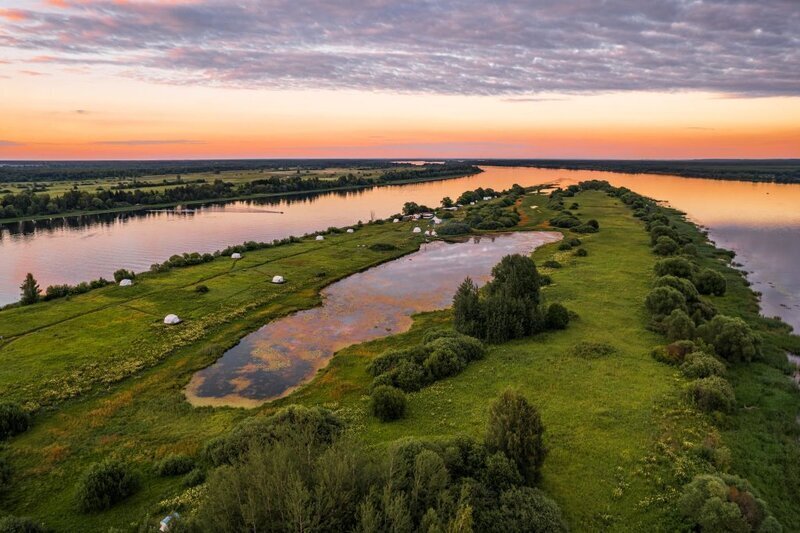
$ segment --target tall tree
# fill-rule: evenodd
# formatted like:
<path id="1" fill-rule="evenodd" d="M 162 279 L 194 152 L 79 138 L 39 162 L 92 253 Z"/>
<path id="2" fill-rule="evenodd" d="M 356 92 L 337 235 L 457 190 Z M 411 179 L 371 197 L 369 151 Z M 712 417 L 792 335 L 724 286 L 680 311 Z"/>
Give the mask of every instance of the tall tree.
<path id="1" fill-rule="evenodd" d="M 20 303 L 23 305 L 30 305 L 38 302 L 41 294 L 41 290 L 32 273 L 28 273 L 23 283 L 20 287 L 21 291 L 22 291 Z"/>
<path id="2" fill-rule="evenodd" d="M 539 414 L 536 408 L 528 402 L 526 398 L 519 393 L 509 389 L 504 392 L 491 406 L 485 442 L 489 453 L 501 452 L 514 462 L 528 483 L 534 483 L 538 478 L 546 453 L 546 449 L 543 443 L 544 428 Z"/>
<path id="3" fill-rule="evenodd" d="M 454 328 L 461 333 L 483 339 L 484 333 L 483 329 L 484 319 L 478 294 L 478 287 L 468 276 L 459 287 L 454 297 L 453 303 L 454 315 Z"/>

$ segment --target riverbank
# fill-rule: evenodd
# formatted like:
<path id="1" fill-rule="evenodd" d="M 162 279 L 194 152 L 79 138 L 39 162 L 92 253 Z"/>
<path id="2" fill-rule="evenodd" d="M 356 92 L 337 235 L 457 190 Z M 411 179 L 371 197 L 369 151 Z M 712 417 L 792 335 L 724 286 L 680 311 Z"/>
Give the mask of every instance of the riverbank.
<path id="1" fill-rule="evenodd" d="M 5 218 L 0 218 L 0 225 L 31 221 L 120 213 L 141 212 L 183 206 L 188 206 L 208 204 L 218 204 L 239 201 L 255 200 L 271 198 L 287 198 L 299 196 L 322 194 L 334 192 L 343 192 L 363 190 L 393 185 L 405 185 L 417 183 L 433 182 L 470 176 L 483 172 L 478 169 L 470 172 L 456 172 L 451 175 L 426 177 L 373 183 L 361 185 L 351 185 L 340 187 L 335 187 L 296 191 L 232 196 L 223 198 L 209 198 L 151 204 L 126 206 L 107 209 L 70 211 L 61 213 Z"/>
<path id="2" fill-rule="evenodd" d="M 541 410 L 550 454 L 543 470 L 542 486 L 560 505 L 574 531 L 672 531 L 680 528 L 674 505 L 679 490 L 691 475 L 708 467 L 701 455 L 709 435 L 730 450 L 730 471 L 748 478 L 762 493 L 787 530 L 795 530 L 800 522 L 794 498 L 797 444 L 791 427 L 799 407 L 797 393 L 773 360 L 731 370 L 740 403 L 732 416 L 720 419 L 698 413 L 685 399 L 686 380 L 675 369 L 652 360 L 649 352 L 664 339 L 648 329 L 649 318 L 643 305 L 656 260 L 641 222 L 617 200 L 595 191 L 576 195 L 579 217 L 599 221 L 600 233 L 580 235 L 587 257 L 550 245 L 533 254 L 538 264 L 555 259 L 562 268 L 541 269 L 554 282 L 543 290 L 545 299 L 562 302 L 577 315 L 567 329 L 492 347 L 484 360 L 472 363 L 460 374 L 410 395 L 407 418 L 386 425 L 369 416 L 366 396 L 371 378 L 366 371 L 367 362 L 385 349 L 416 344 L 427 330 L 451 324 L 449 311 L 418 315 L 410 332 L 343 349 L 311 383 L 288 397 L 255 410 L 192 408 L 180 393 L 193 373 L 214 361 L 237 338 L 266 322 L 319 302 L 319 289 L 333 279 L 417 249 L 409 224 L 368 225 L 357 232 L 250 253 L 236 263 L 224 257 L 208 264 L 144 278 L 133 288 L 112 287 L 70 300 L 17 309 L 12 320 L 0 312 L 0 333 L 18 337 L 0 348 L 5 393 L 16 399 L 45 396 L 50 388 L 70 390 L 60 378 L 77 363 L 93 376 L 114 376 L 116 369 L 133 370 L 119 381 L 99 379 L 67 399 L 35 416 L 33 428 L 10 442 L 8 452 L 16 473 L 1 508 L 15 514 L 35 516 L 58 530 L 106 531 L 109 527 L 127 528 L 146 517 L 166 514 L 177 504 L 160 502 L 180 497 L 190 509 L 191 499 L 180 479 L 156 477 L 151 464 L 170 453 L 197 455 L 207 440 L 229 431 L 236 422 L 294 403 L 327 406 L 349 422 L 353 435 L 378 448 L 407 435 L 431 438 L 460 434 L 483 436 L 489 401 L 510 385 L 518 389 Z M 140 492 L 108 511 L 87 516 L 74 511 L 74 482 L 89 465 L 108 456 L 128 459 L 143 481 Z M 710 298 L 722 313 L 744 317 L 762 335 L 771 355 L 797 341 L 776 323 L 759 319 L 755 295 L 694 228 L 702 263 L 725 273 L 730 291 L 724 296 Z M 550 229 L 546 222 L 552 215 L 544 196 L 527 194 L 517 208 L 528 215 L 517 229 Z M 128 356 L 152 354 L 158 346 L 173 346 L 147 369 L 135 369 L 136 361 Z M 160 321 L 166 312 L 178 312 L 185 325 L 167 329 Z M 381 255 L 359 244 L 393 243 L 399 250 Z M 285 275 L 289 283 L 278 286 L 267 283 L 273 274 Z M 609 346 L 611 352 L 599 355 L 586 346 Z M 201 282 L 211 289 L 203 296 L 193 289 Z M 41 371 L 47 375 L 29 385 Z"/>

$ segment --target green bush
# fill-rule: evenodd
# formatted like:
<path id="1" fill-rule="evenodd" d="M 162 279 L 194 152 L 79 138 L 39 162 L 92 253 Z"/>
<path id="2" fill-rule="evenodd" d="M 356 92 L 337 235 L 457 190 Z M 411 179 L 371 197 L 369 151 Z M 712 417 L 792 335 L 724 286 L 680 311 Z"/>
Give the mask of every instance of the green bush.
<path id="1" fill-rule="evenodd" d="M 654 266 L 654 270 L 658 276 L 666 276 L 670 275 L 682 278 L 691 278 L 693 269 L 692 264 L 687 259 L 680 257 L 675 257 L 658 260 Z"/>
<path id="2" fill-rule="evenodd" d="M 7 402 L 0 402 L 0 440 L 3 440 L 23 432 L 27 430 L 30 424 L 30 418 L 27 412 L 22 409 L 17 403 Z"/>
<path id="3" fill-rule="evenodd" d="M 471 229 L 469 225 L 465 223 L 456 221 L 450 221 L 439 226 L 436 232 L 440 235 L 450 236 L 467 234 L 471 232 Z"/>
<path id="4" fill-rule="evenodd" d="M 719 376 L 709 376 L 709 377 L 698 379 L 689 384 L 689 395 L 698 407 L 705 412 L 712 412 L 716 411 L 725 412 L 731 412 L 735 405 L 735 395 L 733 389 L 727 380 Z"/>
<path id="5" fill-rule="evenodd" d="M 651 244 L 655 246 L 659 238 L 664 237 L 668 237 L 674 241 L 678 241 L 679 237 L 676 230 L 672 228 L 662 224 L 657 224 L 652 226 L 650 230 L 651 240 Z"/>
<path id="6" fill-rule="evenodd" d="M 673 255 L 677 253 L 679 249 L 679 246 L 677 242 L 671 238 L 667 236 L 662 236 L 658 238 L 656 243 L 653 247 L 653 252 L 658 255 L 665 256 Z"/>
<path id="7" fill-rule="evenodd" d="M 133 280 L 136 276 L 134 272 L 124 269 L 120 269 L 115 271 L 113 275 L 115 282 L 118 283 L 124 279 L 129 279 Z"/>
<path id="8" fill-rule="evenodd" d="M 700 295 L 693 283 L 689 279 L 681 278 L 671 275 L 666 275 L 656 279 L 653 287 L 662 287 L 666 286 L 674 288 L 683 294 L 687 303 L 691 303 L 699 301 Z"/>
<path id="9" fill-rule="evenodd" d="M 398 250 L 397 246 L 393 244 L 389 243 L 375 243 L 369 246 L 370 251 L 381 252 L 385 252 Z"/>
<path id="10" fill-rule="evenodd" d="M 548 329 L 557 330 L 565 329 L 569 323 L 570 318 L 568 310 L 562 305 L 558 303 L 551 303 L 547 309 L 545 317 L 545 324 Z"/>
<path id="11" fill-rule="evenodd" d="M 726 281 L 723 275 L 717 271 L 709 269 L 703 269 L 695 276 L 694 283 L 701 294 L 708 295 L 722 296 L 726 293 L 727 287 Z"/>
<path id="12" fill-rule="evenodd" d="M 0 496 L 7 490 L 12 478 L 13 472 L 10 464 L 8 460 L 5 456 L 0 456 Z"/>
<path id="13" fill-rule="evenodd" d="M 398 388 L 406 392 L 416 392 L 429 383 L 428 374 L 423 366 L 412 361 L 406 360 L 397 365 L 391 372 L 392 384 Z"/>
<path id="14" fill-rule="evenodd" d="M 501 493 L 495 504 L 491 505 L 484 513 L 476 531 L 528 533 L 567 533 L 569 529 L 557 504 L 537 488 L 524 487 L 513 487 Z"/>
<path id="15" fill-rule="evenodd" d="M 575 255 L 579 257 L 584 257 L 588 256 L 588 254 L 587 250 L 583 248 L 580 248 L 576 250 Z"/>
<path id="16" fill-rule="evenodd" d="M 572 354 L 583 358 L 590 359 L 608 356 L 618 351 L 615 347 L 607 343 L 599 342 L 581 341 L 574 345 L 571 350 Z"/>
<path id="17" fill-rule="evenodd" d="M 762 533 L 783 531 L 780 525 L 770 513 L 765 503 L 746 480 L 726 474 L 703 474 L 697 476 L 684 487 L 678 506 L 681 513 L 688 521 L 693 531 L 714 532 L 751 532 Z"/>
<path id="18" fill-rule="evenodd" d="M 694 338 L 695 334 L 695 325 L 692 319 L 682 309 L 674 309 L 663 321 L 664 331 L 669 341 L 675 341 L 687 339 L 690 340 Z"/>
<path id="19" fill-rule="evenodd" d="M 133 494 L 138 489 L 138 482 L 124 463 L 112 460 L 92 465 L 79 482 L 77 497 L 77 506 L 81 512 L 88 513 L 104 510 L 109 508 Z"/>
<path id="20" fill-rule="evenodd" d="M 383 422 L 395 420 L 403 417 L 406 410 L 406 398 L 404 393 L 400 390 L 394 387 L 384 385 L 377 387 L 372 391 L 371 398 L 371 412 Z"/>
<path id="21" fill-rule="evenodd" d="M 486 450 L 490 453 L 501 452 L 514 462 L 520 474 L 530 483 L 537 481 L 547 452 L 543 442 L 544 427 L 537 409 L 527 401 L 525 397 L 517 392 L 507 389 L 490 407 L 489 418 L 485 439 Z"/>
<path id="22" fill-rule="evenodd" d="M 205 471 L 199 468 L 196 468 L 192 470 L 184 477 L 182 482 L 184 486 L 189 488 L 197 486 L 205 482 L 206 476 Z"/>
<path id="23" fill-rule="evenodd" d="M 580 220 L 574 216 L 570 214 L 559 214 L 549 220 L 549 225 L 560 228 L 571 228 L 580 226 L 581 224 Z"/>
<path id="24" fill-rule="evenodd" d="M 542 263 L 542 266 L 548 268 L 557 269 L 562 268 L 562 264 L 555 260 L 547 260 Z"/>
<path id="25" fill-rule="evenodd" d="M 558 250 L 563 251 L 571 250 L 572 249 L 572 245 L 567 242 L 563 242 L 559 244 L 558 249 Z"/>
<path id="26" fill-rule="evenodd" d="M 740 318 L 717 315 L 708 322 L 699 327 L 697 331 L 698 335 L 714 348 L 717 355 L 730 362 L 749 362 L 760 355 L 759 341 L 747 323 Z"/>
<path id="27" fill-rule="evenodd" d="M 485 461 L 485 467 L 482 474 L 482 481 L 487 488 L 498 493 L 523 483 L 523 479 L 517 468 L 516 464 L 511 460 L 501 451 L 487 457 Z"/>
<path id="28" fill-rule="evenodd" d="M 726 368 L 724 364 L 711 355 L 701 352 L 693 352 L 686 356 L 683 363 L 680 368 L 681 371 L 686 377 L 695 379 L 713 376 L 724 376 L 726 372 Z"/>
<path id="29" fill-rule="evenodd" d="M 185 455 L 170 455 L 160 460 L 155 466 L 156 474 L 162 477 L 182 475 L 187 473 L 194 469 L 195 465 L 195 461 L 192 458 Z"/>
<path id="30" fill-rule="evenodd" d="M 0 519 L 0 533 L 44 533 L 48 530 L 38 522 L 35 521 L 31 518 L 25 517 L 7 516 Z"/>
<path id="31" fill-rule="evenodd" d="M 682 252 L 684 255 L 693 256 L 697 256 L 698 252 L 698 250 L 695 244 L 691 243 L 686 243 L 682 248 Z"/>
<path id="32" fill-rule="evenodd" d="M 420 365 L 428 355 L 428 350 L 422 346 L 415 346 L 415 347 L 400 349 L 391 349 L 387 350 L 372 360 L 368 366 L 368 370 L 371 375 L 376 377 L 391 370 L 404 361 L 411 361 Z"/>
<path id="33" fill-rule="evenodd" d="M 208 293 L 210 289 L 206 285 L 202 284 L 195 286 L 195 292 L 199 294 L 203 294 Z"/>
<path id="34" fill-rule="evenodd" d="M 423 367 L 434 380 L 438 380 L 455 375 L 462 371 L 466 365 L 466 361 L 462 359 L 456 350 L 451 346 L 447 344 L 443 344 L 432 349 L 430 354 L 423 363 Z M 440 341 L 449 339 L 438 339 Z"/>
<path id="35" fill-rule="evenodd" d="M 654 288 L 648 295 L 645 301 L 645 304 L 648 310 L 655 315 L 665 316 L 670 314 L 677 309 L 685 312 L 687 310 L 685 298 L 682 293 L 671 287 L 664 286 Z"/>
<path id="36" fill-rule="evenodd" d="M 572 229 L 576 232 L 584 234 L 595 233 L 599 231 L 598 227 L 590 224 L 582 224 Z"/>

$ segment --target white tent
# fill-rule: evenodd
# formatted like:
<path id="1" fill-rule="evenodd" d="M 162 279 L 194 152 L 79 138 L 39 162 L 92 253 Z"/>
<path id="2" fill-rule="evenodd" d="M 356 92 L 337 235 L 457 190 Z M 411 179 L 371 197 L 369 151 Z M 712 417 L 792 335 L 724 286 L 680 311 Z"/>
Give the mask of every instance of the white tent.
<path id="1" fill-rule="evenodd" d="M 326 238 L 325 237 L 321 235 L 317 235 L 315 240 L 318 241 L 322 241 Z"/>
<path id="2" fill-rule="evenodd" d="M 399 223 L 400 221 L 399 219 L 395 218 L 393 219 L 393 223 Z"/>
<path id="3" fill-rule="evenodd" d="M 422 232 L 421 228 L 417 227 L 416 227 L 411 231 L 414 233 L 420 233 Z"/>
<path id="4" fill-rule="evenodd" d="M 432 233 L 428 230 L 427 229 L 424 233 L 425 236 L 430 236 L 431 234 Z"/>
<path id="5" fill-rule="evenodd" d="M 443 220 L 437 217 L 433 217 L 432 221 L 433 221 L 434 224 L 441 224 Z"/>
<path id="6" fill-rule="evenodd" d="M 285 281 L 284 277 L 279 275 L 275 275 L 272 279 L 272 283 L 276 284 L 280 284 L 285 283 Z"/>
<path id="7" fill-rule="evenodd" d="M 237 252 L 238 253 L 234 253 L 231 255 L 231 259 L 237 260 L 242 258 L 242 256 L 241 254 Z"/>
<path id="8" fill-rule="evenodd" d="M 173 314 L 168 314 L 164 319 L 164 324 L 170 325 L 174 325 L 178 324 L 182 321 L 181 320 L 177 315 Z"/>
<path id="9" fill-rule="evenodd" d="M 352 228 L 348 228 L 346 231 L 346 233 L 354 233 L 354 229 Z"/>
<path id="10" fill-rule="evenodd" d="M 120 279 L 119 286 L 124 287 L 132 286 L 133 285 L 133 281 L 130 279 L 126 278 L 121 280 Z"/>
<path id="11" fill-rule="evenodd" d="M 431 236 L 435 236 L 434 237 L 438 235 L 436 231 L 434 230 L 435 231 L 431 231 Z"/>

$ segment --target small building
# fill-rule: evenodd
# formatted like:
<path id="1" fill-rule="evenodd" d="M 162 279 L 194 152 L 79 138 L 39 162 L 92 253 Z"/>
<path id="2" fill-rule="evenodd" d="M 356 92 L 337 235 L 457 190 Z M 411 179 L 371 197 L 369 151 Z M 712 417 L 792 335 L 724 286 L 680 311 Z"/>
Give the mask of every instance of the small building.
<path id="1" fill-rule="evenodd" d="M 179 513 L 173 512 L 168 515 L 161 520 L 159 524 L 159 531 L 166 532 L 170 530 L 175 520 L 180 517 Z"/>
<path id="2" fill-rule="evenodd" d="M 285 281 L 284 277 L 279 275 L 275 275 L 272 279 L 272 283 L 277 284 L 281 284 L 285 283 Z"/>
<path id="3" fill-rule="evenodd" d="M 494 198 L 491 196 L 484 196 L 483 199 L 484 201 L 488 201 Z"/>
<path id="4" fill-rule="evenodd" d="M 424 219 L 432 219 L 434 216 L 434 214 L 429 212 L 424 212 L 426 213 L 422 213 L 421 216 Z"/>
<path id="5" fill-rule="evenodd" d="M 413 220 L 419 220 L 421 217 L 421 215 L 419 214 L 413 214 L 412 217 Z"/>
<path id="6" fill-rule="evenodd" d="M 474 200 L 473 202 L 472 200 L 469 205 L 474 206 L 475 204 Z"/>
<path id="7" fill-rule="evenodd" d="M 354 233 L 354 229 L 352 228 L 348 228 L 346 231 L 346 233 L 350 233 L 350 234 Z"/>
<path id="8" fill-rule="evenodd" d="M 236 252 L 231 255 L 231 259 L 237 260 L 242 258 L 242 257 L 241 253 Z"/>
<path id="9" fill-rule="evenodd" d="M 421 233 L 422 231 L 420 227 L 417 227 L 413 228 L 412 232 L 416 234 L 417 233 Z"/>
<path id="10" fill-rule="evenodd" d="M 317 235 L 315 239 L 317 241 L 321 241 L 325 240 L 325 237 L 321 235 Z"/>
<path id="11" fill-rule="evenodd" d="M 444 221 L 443 220 L 435 216 L 434 216 L 432 220 L 433 223 L 436 224 L 440 224 Z"/>
<path id="12" fill-rule="evenodd" d="M 181 320 L 177 315 L 173 314 L 168 314 L 164 319 L 164 324 L 169 325 L 175 325 L 181 323 Z"/>
<path id="13" fill-rule="evenodd" d="M 120 279 L 119 286 L 122 287 L 126 287 L 131 286 L 133 285 L 133 281 L 130 279 L 126 278 L 121 280 Z"/>

